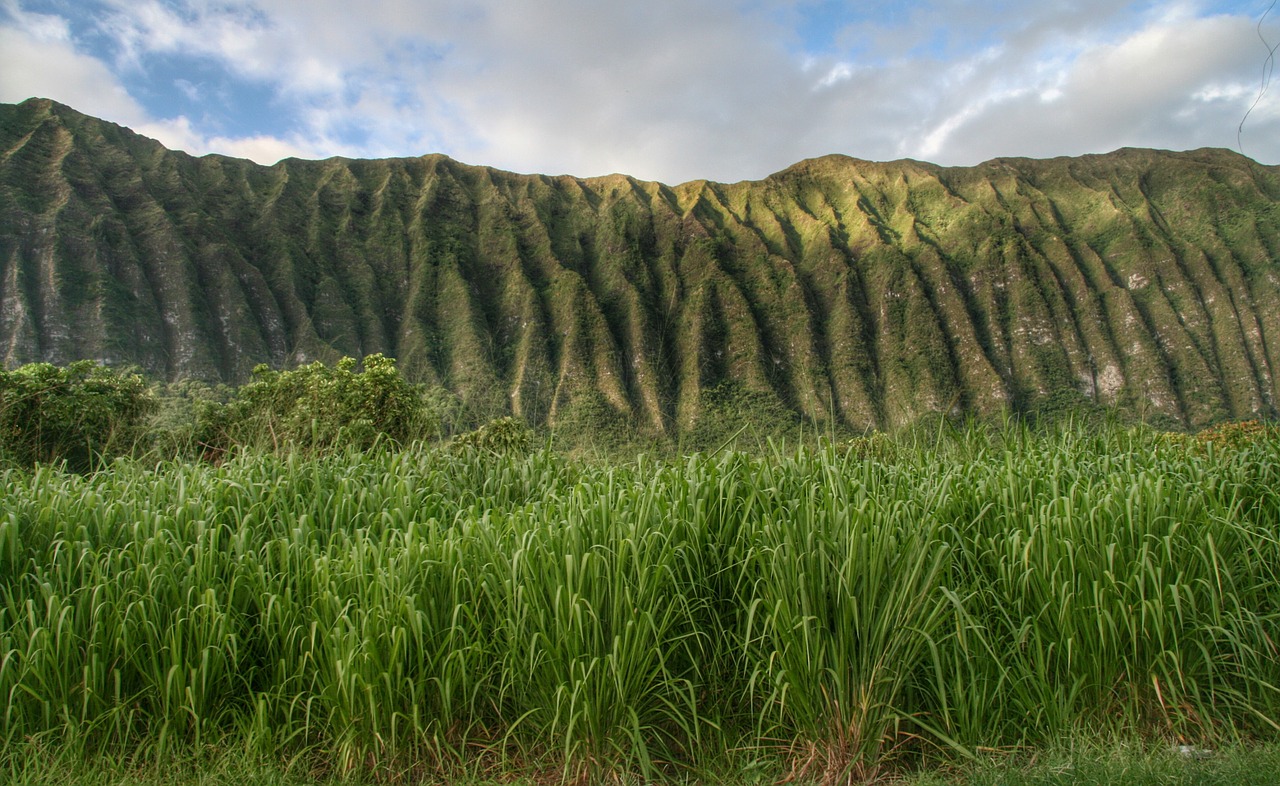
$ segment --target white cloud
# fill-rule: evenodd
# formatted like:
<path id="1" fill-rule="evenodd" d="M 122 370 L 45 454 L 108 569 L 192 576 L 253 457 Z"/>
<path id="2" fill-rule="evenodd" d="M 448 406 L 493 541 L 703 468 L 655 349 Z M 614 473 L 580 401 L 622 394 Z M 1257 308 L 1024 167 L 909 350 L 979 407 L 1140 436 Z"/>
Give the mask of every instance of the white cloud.
<path id="1" fill-rule="evenodd" d="M 925 136 L 918 146 L 904 146 L 902 153 L 931 161 L 938 160 L 947 151 L 948 143 L 955 132 L 976 119 L 980 118 L 994 106 L 1021 98 L 1027 94 L 1025 89 L 1013 89 L 1003 92 L 984 96 L 979 100 L 961 108 L 954 114 L 945 118 Z"/>
<path id="2" fill-rule="evenodd" d="M 66 20 L 60 16 L 26 11 L 19 6 L 16 0 L 3 0 L 0 4 L 0 10 L 11 20 L 13 26 L 24 31 L 29 37 L 37 41 L 47 43 L 68 41 L 70 37 L 70 28 Z"/>
<path id="3" fill-rule="evenodd" d="M 159 53 L 212 58 L 232 73 L 246 78 L 271 82 L 303 94 L 339 90 L 343 84 L 341 64 L 328 62 L 323 51 L 312 53 L 293 29 L 282 28 L 270 17 L 249 3 L 207 3 L 202 0 L 175 5 L 157 0 L 105 0 L 111 10 L 103 26 L 119 48 L 123 63 L 139 68 L 147 56 Z M 311 4 L 301 7 L 305 19 Z"/>
<path id="4" fill-rule="evenodd" d="M 72 106 L 83 112 L 112 119 L 123 124 L 143 122 L 146 113 L 128 93 L 104 63 L 76 51 L 65 35 L 48 35 L 56 25 L 42 24 L 36 27 L 0 26 L 0 102 L 15 103 L 34 97 L 52 98 Z"/>
<path id="5" fill-rule="evenodd" d="M 171 149 L 180 150 L 196 155 L 215 153 L 252 160 L 259 163 L 269 165 L 288 157 L 309 158 L 319 158 L 328 155 L 301 140 L 289 141 L 266 135 L 244 137 L 206 136 L 194 127 L 188 117 L 181 116 L 172 119 L 142 122 L 134 126 L 134 130 L 143 135 L 155 139 Z"/>
<path id="6" fill-rule="evenodd" d="M 844 62 L 838 62 L 827 71 L 823 78 L 819 80 L 816 86 L 818 88 L 826 88 L 831 87 L 841 82 L 847 81 L 853 77 L 855 72 L 853 67 L 850 63 Z"/>
<path id="7" fill-rule="evenodd" d="M 1239 80 L 1259 59 L 1249 45 L 1256 40 L 1250 20 L 1230 17 L 1192 19 L 1164 17 L 1114 43 L 1101 43 L 1083 48 L 1050 88 L 1053 101 L 1045 102 L 1038 93 L 998 93 L 983 83 L 972 84 L 968 101 L 987 105 L 951 127 L 946 149 L 938 151 L 939 157 L 965 163 L 999 155 L 1043 156 L 1099 152 L 1129 145 L 1181 149 L 1205 146 L 1235 146 L 1237 126 L 1254 95 Z M 1250 152 L 1268 161 L 1280 159 L 1280 129 L 1261 123 L 1247 134 L 1260 143 Z"/>
<path id="8" fill-rule="evenodd" d="M 672 183 L 699 177 L 724 180 L 760 177 L 805 157 L 840 152 L 873 160 L 907 155 L 962 165 L 1001 155 L 1048 155 L 1104 151 L 1125 145 L 1184 147 L 1231 145 L 1264 56 L 1249 18 L 1206 15 L 1202 5 L 1091 0 L 1049 4 L 923 0 L 908 6 L 891 22 L 832 20 L 832 50 L 797 53 L 797 35 L 785 26 L 799 7 L 791 0 L 757 0 L 748 12 L 737 0 L 651 0 L 645 4 L 568 0 L 477 0 L 310 0 L 99 0 L 99 32 L 115 42 L 118 72 L 145 75 L 158 56 L 198 59 L 271 92 L 274 113 L 289 120 L 280 135 L 230 139 L 197 117 L 147 117 L 107 65 L 76 50 L 64 21 L 27 14 L 23 26 L 4 29 L 29 44 L 19 55 L 0 42 L 0 89 L 19 94 L 35 83 L 37 28 L 62 75 L 45 80 L 51 96 L 120 122 L 140 123 L 163 139 L 196 153 L 213 149 L 263 160 L 282 154 L 377 156 L 445 152 L 461 159 L 520 171 L 593 175 L 619 171 Z M 1246 129 L 1247 150 L 1262 160 L 1280 160 L 1275 98 L 1261 104 Z M 165 84 L 184 90 L 180 74 L 164 73 Z M 14 19 L 17 0 L 1 0 Z M 114 95 L 115 109 L 99 109 Z"/>
<path id="9" fill-rule="evenodd" d="M 174 80 L 174 84 L 182 94 L 186 97 L 188 101 L 195 102 L 201 100 L 202 94 L 200 86 L 188 80 L 179 78 Z"/>
<path id="10" fill-rule="evenodd" d="M 1258 91 L 1258 85 L 1251 86 L 1240 83 L 1228 84 L 1217 83 L 1208 85 L 1194 93 L 1191 97 L 1196 101 L 1205 102 L 1227 101 L 1237 103 L 1245 99 L 1252 99 Z"/>
<path id="11" fill-rule="evenodd" d="M 207 135 L 195 127 L 186 116 L 164 119 L 152 118 L 140 103 L 131 96 L 118 77 L 106 63 L 76 49 L 65 20 L 50 16 L 26 13 L 9 2 L 3 9 L 9 14 L 9 24 L 0 26 L 0 101 L 13 104 L 34 97 L 51 98 L 82 112 L 125 125 L 170 147 L 197 155 L 214 152 L 243 157 L 267 164 L 289 156 L 321 157 L 328 154 L 300 139 L 286 140 L 266 135 L 243 137 Z"/>

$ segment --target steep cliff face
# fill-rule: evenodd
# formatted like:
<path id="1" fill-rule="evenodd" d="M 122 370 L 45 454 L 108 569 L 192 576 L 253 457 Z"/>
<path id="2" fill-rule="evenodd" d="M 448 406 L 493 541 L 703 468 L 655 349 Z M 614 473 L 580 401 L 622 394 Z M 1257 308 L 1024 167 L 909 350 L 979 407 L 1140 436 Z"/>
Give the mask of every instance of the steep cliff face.
<path id="1" fill-rule="evenodd" d="M 194 158 L 47 100 L 0 107 L 0 351 L 6 364 L 86 358 L 139 365 L 154 375 L 241 381 L 260 361 L 276 365 L 380 352 L 395 356 L 410 378 L 442 384 L 483 409 L 514 412 L 536 423 L 583 412 L 667 433 L 690 427 L 718 385 L 784 406 L 813 421 L 888 428 L 949 408 L 978 412 L 1095 403 L 1195 426 L 1228 417 L 1276 416 L 1280 359 L 1280 170 L 1219 149 L 1179 154 L 1135 149 L 1068 160 L 1001 159 L 971 168 L 944 168 L 913 162 L 872 163 L 835 156 L 804 162 L 759 182 L 662 185 L 620 176 L 588 179 L 517 175 L 430 156 L 416 159 L 288 161 L 269 167 L 217 156 Z"/>

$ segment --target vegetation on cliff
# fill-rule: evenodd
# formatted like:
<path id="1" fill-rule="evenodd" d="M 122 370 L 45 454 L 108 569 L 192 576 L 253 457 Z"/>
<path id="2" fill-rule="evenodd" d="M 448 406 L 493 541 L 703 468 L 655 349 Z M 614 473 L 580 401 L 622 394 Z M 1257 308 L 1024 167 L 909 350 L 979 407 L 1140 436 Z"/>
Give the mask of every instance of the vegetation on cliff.
<path id="1" fill-rule="evenodd" d="M 220 156 L 191 157 L 47 100 L 0 107 L 0 354 L 7 365 L 92 359 L 137 366 L 158 378 L 244 383 L 261 362 L 276 368 L 381 353 L 397 359 L 409 380 L 443 386 L 485 421 L 512 413 L 535 425 L 567 421 L 604 432 L 634 425 L 655 436 L 690 433 L 717 400 L 856 430 L 902 426 L 936 412 L 999 413 L 1113 407 L 1146 419 L 1194 427 L 1225 419 L 1276 416 L 1280 352 L 1280 170 L 1219 149 L 1176 153 L 1142 150 L 1046 161 L 1003 159 L 970 168 L 943 168 L 917 162 L 871 163 L 836 156 L 807 161 L 759 182 L 657 184 L 618 175 L 591 179 L 510 174 L 434 156 L 394 160 L 286 160 L 270 168 Z"/>

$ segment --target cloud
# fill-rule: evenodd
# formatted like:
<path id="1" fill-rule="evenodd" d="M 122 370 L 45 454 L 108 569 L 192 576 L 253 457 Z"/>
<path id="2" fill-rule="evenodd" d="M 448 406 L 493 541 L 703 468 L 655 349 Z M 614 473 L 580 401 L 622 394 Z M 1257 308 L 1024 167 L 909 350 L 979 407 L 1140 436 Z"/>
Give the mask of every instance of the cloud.
<path id="1" fill-rule="evenodd" d="M 304 94 L 341 90 L 344 81 L 340 62 L 331 62 L 323 48 L 312 51 L 305 38 L 298 35 L 295 29 L 282 27 L 275 18 L 248 2 L 209 3 L 202 0 L 183 3 L 167 3 L 160 0 L 105 0 L 108 9 L 102 28 L 114 41 L 122 64 L 142 69 L 148 56 L 159 54 L 180 54 L 186 57 L 204 57 L 216 60 L 232 73 L 245 78 L 270 82 L 285 90 Z M 314 6 L 307 3 L 298 19 L 305 20 Z"/>
<path id="2" fill-rule="evenodd" d="M 286 140 L 267 135 L 243 137 L 206 136 L 196 129 L 186 116 L 171 119 L 146 121 L 135 125 L 133 129 L 143 135 L 155 139 L 171 149 L 180 150 L 196 155 L 216 152 L 223 155 L 248 159 L 268 165 L 289 157 L 306 158 L 320 158 L 329 155 L 303 140 Z"/>
<path id="3" fill-rule="evenodd" d="M 310 0 L 89 0 L 94 11 L 78 20 L 109 46 L 100 60 L 86 55 L 63 20 L 31 14 L 1 30 L 29 43 L 20 56 L 0 47 L 0 86 L 18 94 L 36 82 L 35 51 L 54 52 L 62 101 L 121 122 L 134 122 L 191 152 L 216 150 L 263 159 L 285 154 L 383 156 L 443 152 L 464 160 L 518 171 L 594 175 L 617 171 L 664 181 L 758 178 L 803 158 L 836 152 L 874 159 L 908 156 L 967 165 L 995 156 L 1101 152 L 1125 145 L 1185 147 L 1234 145 L 1236 125 L 1255 95 L 1263 56 L 1250 18 L 1210 14 L 1202 4 L 1085 0 L 1048 4 L 931 0 L 895 5 L 893 15 L 866 11 L 883 7 L 786 0 L 654 0 L 644 4 L 567 0 L 474 0 Z M 252 110 L 277 122 L 237 137 L 191 112 L 193 97 L 228 90 L 233 104 L 247 85 L 269 97 Z M 1246 150 L 1262 160 L 1280 161 L 1276 100 L 1260 104 L 1245 131 Z M 154 99 L 120 86 L 152 83 L 188 100 L 185 108 L 158 109 Z M 220 70 L 229 85 L 206 88 L 204 77 L 174 71 L 183 67 Z M 82 99 L 89 94 L 119 104 L 109 113 Z M 22 14 L 16 0 L 0 0 L 13 19 Z M 817 35 L 797 33 L 803 15 Z M 252 129 L 252 116 L 236 127 Z"/>
<path id="4" fill-rule="evenodd" d="M 938 124 L 931 151 L 945 161 L 968 162 L 1001 155 L 1045 156 L 1100 152 L 1128 145 L 1184 149 L 1205 146 L 1235 147 L 1237 126 L 1257 92 L 1257 83 L 1249 78 L 1260 59 L 1252 49 L 1257 40 L 1250 20 L 1222 16 L 1197 19 L 1160 19 L 1117 42 L 1086 46 L 1054 80 L 1041 89 L 1001 93 L 996 79 L 988 75 L 970 84 L 969 102 L 982 105 L 982 111 L 968 112 L 962 108 Z M 1271 161 L 1280 159 L 1280 129 L 1264 110 L 1246 131 L 1255 155 Z M 1028 88 L 1042 86 L 1029 79 Z"/>
<path id="5" fill-rule="evenodd" d="M 691 2 L 647 4 L 642 14 L 631 4 L 594 4 L 589 24 L 574 24 L 581 2 L 553 2 L 512 14 L 495 14 L 468 40 L 485 54 L 469 58 L 484 67 L 454 69 L 439 90 L 479 133 L 473 152 L 501 165 L 541 159 L 543 171 L 603 174 L 618 170 L 671 181 L 701 177 L 732 180 L 738 172 L 761 174 L 761 158 L 777 168 L 790 163 L 776 153 L 808 112 L 810 80 L 758 17 L 727 14 L 720 3 L 695 0 Z"/>
<path id="6" fill-rule="evenodd" d="M 0 102 L 15 103 L 33 97 L 50 97 L 73 106 L 80 111 L 130 124 L 142 122 L 146 116 L 142 108 L 117 79 L 108 67 L 99 60 L 77 52 L 71 42 L 69 32 L 64 20 L 43 15 L 14 13 L 17 9 L 4 8 L 14 14 L 10 25 L 0 25 Z"/>
<path id="7" fill-rule="evenodd" d="M 198 155 L 214 152 L 248 158 L 268 165 L 286 157 L 320 157 L 331 154 L 301 139 L 288 140 L 261 134 L 239 137 L 206 133 L 196 128 L 186 116 L 156 119 L 129 92 L 115 71 L 104 61 L 78 50 L 66 19 L 55 16 L 25 12 L 12 1 L 0 7 L 8 17 L 7 24 L 0 24 L 0 102 L 15 103 L 34 97 L 52 98 L 79 111 L 119 123 L 160 141 L 168 147 Z M 174 80 L 183 93 L 196 92 L 196 87 L 185 80 Z"/>

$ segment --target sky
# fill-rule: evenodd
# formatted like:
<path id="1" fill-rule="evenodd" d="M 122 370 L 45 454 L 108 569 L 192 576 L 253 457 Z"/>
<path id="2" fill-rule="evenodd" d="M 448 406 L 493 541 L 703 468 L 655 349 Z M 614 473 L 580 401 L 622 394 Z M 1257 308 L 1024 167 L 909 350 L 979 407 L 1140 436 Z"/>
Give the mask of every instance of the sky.
<path id="1" fill-rule="evenodd" d="M 881 161 L 910 158 L 946 165 L 973 165 L 995 157 L 1081 155 L 1131 146 L 1183 150 L 1209 146 L 1235 149 L 1265 164 L 1280 164 L 1280 82 L 1268 82 L 1280 37 L 1280 9 L 1268 0 L 1181 0 L 1176 2 L 955 0 L 626 0 L 0 0 L 0 102 L 13 103 L 38 95 L 117 123 L 196 155 L 214 152 L 271 164 L 285 157 L 391 157 L 443 153 L 459 160 L 518 172 L 594 176 L 618 172 L 671 184 L 700 179 L 728 182 L 762 178 L 803 159 L 834 153 Z"/>

